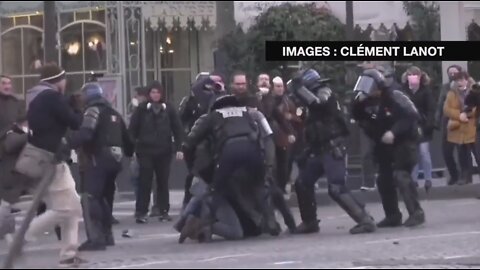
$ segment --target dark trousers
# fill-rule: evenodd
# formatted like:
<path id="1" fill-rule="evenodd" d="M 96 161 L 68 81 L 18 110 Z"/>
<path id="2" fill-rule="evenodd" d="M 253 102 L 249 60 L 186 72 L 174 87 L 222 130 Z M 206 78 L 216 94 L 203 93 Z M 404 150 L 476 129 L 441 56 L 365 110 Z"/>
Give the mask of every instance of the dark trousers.
<path id="1" fill-rule="evenodd" d="M 216 170 L 214 171 L 213 182 L 215 188 L 222 193 L 228 190 L 227 183 L 234 173 L 240 169 L 247 171 L 252 178 L 251 181 L 257 181 L 263 178 L 264 172 L 263 161 L 260 154 L 261 154 L 259 147 L 247 138 L 242 138 L 238 139 L 232 139 L 226 142 L 219 157 Z"/>
<path id="2" fill-rule="evenodd" d="M 193 167 L 193 160 L 186 160 L 186 164 L 188 171 L 185 181 L 184 191 L 183 206 L 186 206 L 192 197 L 192 194 L 190 193 L 190 189 L 192 185 L 192 183 L 194 176 L 192 171 Z"/>
<path id="3" fill-rule="evenodd" d="M 377 184 L 385 214 L 388 217 L 396 216 L 400 214 L 397 189 L 394 175 L 394 171 L 405 172 L 409 177 L 413 169 L 417 162 L 417 144 L 414 142 L 407 142 L 402 144 L 394 146 L 381 144 L 377 144 L 374 151 L 375 157 L 379 165 L 379 172 L 377 180 Z"/>
<path id="4" fill-rule="evenodd" d="M 450 176 L 453 182 L 454 182 L 458 181 L 459 177 L 459 175 L 457 167 L 454 156 L 455 144 L 448 141 L 447 138 L 447 130 L 446 123 L 443 127 L 442 132 L 442 151 L 445 163 Z"/>
<path id="5" fill-rule="evenodd" d="M 364 149 L 362 158 L 363 174 L 363 186 L 373 188 L 375 185 L 376 178 L 375 180 L 376 165 L 374 159 L 374 155 L 373 151 L 374 145 L 371 139 L 369 139 L 362 131 L 361 136 L 362 149 L 363 147 Z"/>
<path id="6" fill-rule="evenodd" d="M 289 160 L 290 162 L 289 155 L 289 149 L 285 147 L 279 147 L 277 146 L 275 151 L 276 157 L 276 177 L 278 184 L 279 188 L 284 192 L 287 184 L 289 181 L 291 170 L 290 171 Z"/>
<path id="7" fill-rule="evenodd" d="M 85 169 L 83 177 L 83 194 L 84 198 L 88 198 L 82 206 L 88 208 L 83 210 L 85 222 L 88 223 L 92 223 L 92 225 L 86 224 L 87 236 L 91 242 L 100 241 L 95 237 L 99 234 L 89 233 L 88 230 L 92 230 L 101 231 L 106 234 L 111 233 L 112 225 L 112 217 L 113 197 L 115 190 L 115 181 L 121 169 L 121 163 L 116 161 L 113 157 L 105 155 L 106 156 L 97 156 L 94 161 L 89 161 Z M 89 229 L 98 225 L 101 226 L 94 229 Z M 96 238 L 94 239 L 90 239 L 90 237 Z"/>
<path id="8" fill-rule="evenodd" d="M 143 216 L 147 215 L 150 202 L 150 197 L 152 190 L 152 182 L 155 174 L 157 197 L 156 205 L 157 205 L 161 214 L 168 213 L 170 207 L 169 202 L 169 187 L 168 183 L 172 158 L 172 154 L 168 153 L 169 154 L 157 155 L 138 155 L 138 159 L 140 170 L 140 179 L 136 201 L 136 216 Z"/>

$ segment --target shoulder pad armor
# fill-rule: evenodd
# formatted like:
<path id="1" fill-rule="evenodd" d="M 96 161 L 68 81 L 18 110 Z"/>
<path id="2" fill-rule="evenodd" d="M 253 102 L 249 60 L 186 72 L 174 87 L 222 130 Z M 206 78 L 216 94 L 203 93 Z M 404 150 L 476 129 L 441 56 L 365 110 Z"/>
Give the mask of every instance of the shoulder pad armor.
<path id="1" fill-rule="evenodd" d="M 393 93 L 393 98 L 395 102 L 396 103 L 406 112 L 410 114 L 419 115 L 418 111 L 411 99 L 402 92 L 398 90 L 394 90 Z"/>
<path id="2" fill-rule="evenodd" d="M 252 117 L 259 125 L 262 129 L 264 135 L 268 136 L 273 134 L 271 127 L 263 113 L 257 110 L 248 110 L 249 113 Z"/>

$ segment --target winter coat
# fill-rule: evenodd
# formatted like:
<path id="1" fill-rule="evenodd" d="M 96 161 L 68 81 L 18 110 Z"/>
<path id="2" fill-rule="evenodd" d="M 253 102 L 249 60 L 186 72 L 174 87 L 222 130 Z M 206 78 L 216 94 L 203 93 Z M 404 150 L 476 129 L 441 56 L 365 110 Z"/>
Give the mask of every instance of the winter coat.
<path id="1" fill-rule="evenodd" d="M 24 105 L 22 101 L 13 96 L 7 96 L 0 94 L 0 136 L 5 133 L 10 129 L 12 124 L 17 120 L 19 116 L 25 115 L 25 110 Z"/>
<path id="2" fill-rule="evenodd" d="M 478 113 L 475 107 L 473 110 L 467 114 L 470 120 L 466 123 L 461 122 L 459 116 L 465 110 L 462 106 L 460 96 L 454 84 L 453 89 L 448 92 L 444 106 L 444 115 L 449 118 L 447 128 L 447 140 L 452 143 L 459 144 L 468 144 L 476 142 L 476 137 L 477 125 Z M 470 81 L 469 89 L 474 82 L 475 81 L 471 80 Z"/>
<path id="3" fill-rule="evenodd" d="M 418 111 L 420 115 L 419 125 L 422 131 L 422 136 L 421 141 L 424 142 L 431 141 L 433 138 L 433 133 L 435 125 L 435 102 L 430 87 L 429 89 L 430 79 L 427 74 L 423 73 L 421 77 L 421 81 L 420 88 L 414 93 L 409 87 L 406 79 L 407 75 L 406 72 L 402 77 L 402 89 L 405 94 L 411 99 Z"/>

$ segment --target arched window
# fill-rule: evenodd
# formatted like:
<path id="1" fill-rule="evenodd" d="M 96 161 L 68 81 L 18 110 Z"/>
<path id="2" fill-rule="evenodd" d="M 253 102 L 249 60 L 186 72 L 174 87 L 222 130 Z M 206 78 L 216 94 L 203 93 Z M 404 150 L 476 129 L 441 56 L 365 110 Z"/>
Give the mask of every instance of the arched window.
<path id="1" fill-rule="evenodd" d="M 77 12 L 71 17 L 72 13 L 62 14 L 62 26 L 60 30 L 60 63 L 67 73 L 67 92 L 72 92 L 77 90 L 82 86 L 84 82 L 88 80 L 91 72 L 100 73 L 107 73 L 106 35 L 105 14 L 104 10 L 94 10 L 96 11 Z M 72 18 L 72 22 L 67 22 L 65 18 Z"/>
<path id="2" fill-rule="evenodd" d="M 39 67 L 43 61 L 43 44 L 42 40 L 43 36 L 43 15 L 31 15 L 27 16 L 5 17 L 1 19 L 2 30 L 1 35 L 2 73 L 12 76 L 14 88 L 20 98 L 24 98 L 26 90 L 34 86 L 38 81 L 37 67 Z"/>

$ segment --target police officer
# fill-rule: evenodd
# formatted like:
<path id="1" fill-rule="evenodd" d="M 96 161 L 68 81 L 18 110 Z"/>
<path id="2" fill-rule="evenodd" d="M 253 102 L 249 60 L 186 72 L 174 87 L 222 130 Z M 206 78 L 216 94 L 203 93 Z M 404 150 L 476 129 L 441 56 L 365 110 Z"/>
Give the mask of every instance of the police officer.
<path id="1" fill-rule="evenodd" d="M 296 233 L 313 233 L 319 231 L 314 190 L 314 185 L 318 178 L 324 174 L 327 176 L 329 196 L 358 224 L 350 230 L 350 234 L 367 233 L 375 231 L 376 227 L 372 218 L 366 211 L 363 206 L 350 192 L 346 186 L 346 149 L 344 140 L 349 133 L 340 106 L 332 92 L 314 69 L 309 69 L 294 78 L 288 85 L 293 93 L 306 105 L 307 109 L 305 128 L 305 134 L 307 147 L 303 159 L 300 163 L 300 175 L 295 185 L 301 216 L 303 222 L 297 227 Z"/>
<path id="2" fill-rule="evenodd" d="M 420 205 L 416 188 L 410 174 L 417 162 L 417 150 L 420 133 L 418 124 L 419 114 L 412 101 L 399 90 L 393 90 L 385 84 L 385 79 L 382 73 L 375 69 L 369 69 L 364 71 L 357 81 L 354 91 L 356 96 L 352 104 L 352 114 L 355 119 L 374 143 L 374 155 L 379 165 L 379 174 L 377 180 L 377 184 L 385 213 L 386 218 L 377 224 L 378 227 L 394 227 L 402 225 L 402 215 L 398 206 L 397 187 L 404 200 L 409 216 L 403 225 L 410 227 L 424 223 L 425 219 L 424 213 Z"/>
<path id="3" fill-rule="evenodd" d="M 195 124 L 183 145 L 184 152 L 191 152 L 198 143 L 210 137 L 210 141 L 214 143 L 213 147 L 214 151 L 215 172 L 211 181 L 211 185 L 214 190 L 214 197 L 212 205 L 219 205 L 223 202 L 225 198 L 231 198 L 233 193 L 231 185 L 228 182 L 237 170 L 243 170 L 249 173 L 249 177 L 242 178 L 242 186 L 247 187 L 257 191 L 262 189 L 264 183 L 266 167 L 271 168 L 267 170 L 270 175 L 272 172 L 273 163 L 269 162 L 265 165 L 261 143 L 261 130 L 262 126 L 268 131 L 266 135 L 270 137 L 271 133 L 270 127 L 263 116 L 263 122 L 261 117 L 255 119 L 254 112 L 249 112 L 246 107 L 241 106 L 237 98 L 233 96 L 223 96 L 217 100 L 212 108 L 213 112 L 201 116 Z M 271 153 L 269 156 L 274 157 Z M 273 161 L 273 157 L 269 159 Z M 213 212 L 217 212 L 214 208 Z"/>
<path id="4" fill-rule="evenodd" d="M 111 197 L 115 187 L 115 180 L 121 169 L 121 161 L 124 156 L 132 157 L 134 148 L 121 115 L 111 107 L 109 103 L 102 95 L 103 91 L 99 84 L 92 82 L 85 84 L 81 90 L 86 106 L 82 125 L 79 131 L 71 134 L 66 140 L 73 149 L 80 148 L 86 155 L 87 163 L 85 167 L 83 188 L 81 198 L 86 231 L 88 240 L 79 247 L 80 251 L 106 250 L 106 246 L 115 245 L 112 233 L 112 209 L 107 201 Z"/>
<path id="5" fill-rule="evenodd" d="M 192 86 L 191 94 L 183 98 L 180 104 L 179 113 L 186 135 L 189 133 L 195 122 L 201 115 L 208 113 L 209 109 L 213 104 L 217 98 L 225 94 L 223 85 L 219 82 L 215 80 L 217 75 L 211 75 L 208 73 L 203 72 L 197 75 L 197 81 Z M 191 186 L 193 178 L 192 168 L 193 170 L 193 159 L 194 155 L 189 155 L 193 158 L 187 158 L 185 160 L 189 172 L 186 178 L 184 195 L 183 206 L 187 204 L 191 197 L 189 190 Z"/>

